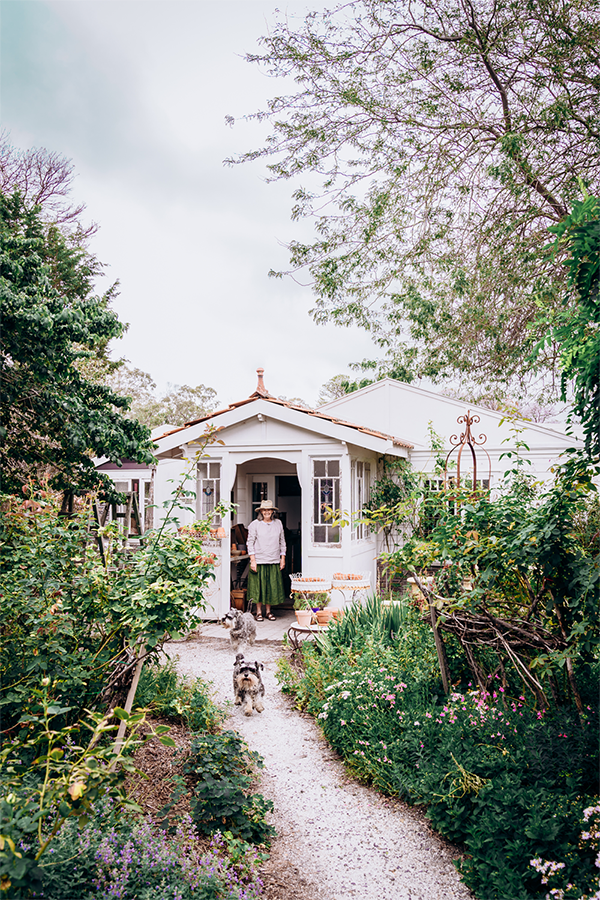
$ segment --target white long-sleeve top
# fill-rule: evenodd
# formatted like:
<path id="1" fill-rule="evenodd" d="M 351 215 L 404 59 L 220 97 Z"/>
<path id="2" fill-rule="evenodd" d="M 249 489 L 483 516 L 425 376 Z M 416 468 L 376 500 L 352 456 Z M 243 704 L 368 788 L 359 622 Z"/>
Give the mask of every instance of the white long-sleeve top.
<path id="1" fill-rule="evenodd" d="M 271 564 L 280 562 L 280 557 L 286 554 L 286 546 L 282 523 L 278 518 L 269 522 L 257 519 L 251 522 L 248 528 L 247 549 L 249 555 L 254 556 L 257 564 Z"/>

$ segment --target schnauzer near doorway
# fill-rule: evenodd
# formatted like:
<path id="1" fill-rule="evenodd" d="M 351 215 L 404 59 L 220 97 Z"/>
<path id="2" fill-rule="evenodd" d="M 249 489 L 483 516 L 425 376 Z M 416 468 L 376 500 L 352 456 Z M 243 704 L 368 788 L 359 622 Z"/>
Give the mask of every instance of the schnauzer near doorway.
<path id="1" fill-rule="evenodd" d="M 250 645 L 254 644 L 256 637 L 256 624 L 253 616 L 249 613 L 244 613 L 236 609 L 230 609 L 224 618 L 223 623 L 225 627 L 230 629 L 230 638 L 233 651 L 238 651 L 240 643 L 245 643 Z"/>

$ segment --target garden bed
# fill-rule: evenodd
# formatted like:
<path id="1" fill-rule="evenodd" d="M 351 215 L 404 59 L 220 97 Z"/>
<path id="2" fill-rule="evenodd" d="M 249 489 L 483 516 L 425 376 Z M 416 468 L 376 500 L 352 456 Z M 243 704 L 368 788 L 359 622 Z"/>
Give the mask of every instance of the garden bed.
<path id="1" fill-rule="evenodd" d="M 581 719 L 573 708 L 542 709 L 505 689 L 499 676 L 491 678 L 486 692 L 469 682 L 469 672 L 452 643 L 447 644 L 453 688 L 449 696 L 443 694 L 431 630 L 411 605 L 384 607 L 374 600 L 365 608 L 352 608 L 342 622 L 333 626 L 319 647 L 303 647 L 293 663 L 282 661 L 278 678 L 299 707 L 313 714 L 331 745 L 344 759 L 351 774 L 383 792 L 424 808 L 433 827 L 448 839 L 464 846 L 465 855 L 458 865 L 465 882 L 477 896 L 486 900 L 531 900 L 544 897 L 556 885 L 562 898 L 590 897 L 598 887 L 599 811 L 597 776 L 597 709 L 588 698 Z"/>

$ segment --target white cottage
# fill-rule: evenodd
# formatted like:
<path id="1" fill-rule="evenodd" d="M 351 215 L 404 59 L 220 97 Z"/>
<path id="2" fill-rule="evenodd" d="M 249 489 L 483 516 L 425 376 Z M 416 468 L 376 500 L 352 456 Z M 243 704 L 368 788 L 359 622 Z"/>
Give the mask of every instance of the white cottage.
<path id="1" fill-rule="evenodd" d="M 228 537 L 217 543 L 220 561 L 207 615 L 220 617 L 229 609 L 231 584 L 240 559 L 231 556 L 229 535 L 236 524 L 248 525 L 254 517 L 254 510 L 262 499 L 272 499 L 280 511 L 288 543 L 288 569 L 329 577 L 337 570 L 368 572 L 374 585 L 377 550 L 377 538 L 365 529 L 338 528 L 326 518 L 325 506 L 348 511 L 360 509 L 376 475 L 378 460 L 384 455 L 408 458 L 412 444 L 368 426 L 347 422 L 337 415 L 309 409 L 273 398 L 263 385 L 263 369 L 258 369 L 258 387 L 250 397 L 182 427 L 171 430 L 158 439 L 155 497 L 158 508 L 171 493 L 174 485 L 194 466 L 196 502 L 179 515 L 183 525 L 207 514 L 222 497 L 236 504 L 235 516 L 224 518 L 222 525 Z M 195 464 L 194 457 L 208 425 L 218 428 L 217 441 L 208 446 L 205 456 Z"/>
<path id="2" fill-rule="evenodd" d="M 170 429 L 156 439 L 158 464 L 155 477 L 155 502 L 159 510 L 185 473 L 192 471 L 196 500 L 180 516 L 183 525 L 207 514 L 222 497 L 237 504 L 235 514 L 222 520 L 226 538 L 215 543 L 220 562 L 209 598 L 208 617 L 221 617 L 230 606 L 230 591 L 241 561 L 231 555 L 230 534 L 237 523 L 248 526 L 261 499 L 272 499 L 280 511 L 288 539 L 288 570 L 329 577 L 336 571 L 366 572 L 375 586 L 376 561 L 381 549 L 378 538 L 364 526 L 338 528 L 327 519 L 325 507 L 356 513 L 368 497 L 384 456 L 410 459 L 416 469 L 427 472 L 433 468 L 428 429 L 430 424 L 447 441 L 461 430 L 456 419 L 467 411 L 464 403 L 389 378 L 313 410 L 271 397 L 263 384 L 263 369 L 258 370 L 258 387 L 250 397 L 179 428 Z M 574 441 L 555 429 L 522 421 L 519 438 L 528 445 L 532 472 L 541 479 L 549 478 L 549 469 Z M 491 485 L 498 482 L 508 465 L 499 457 L 514 445 L 515 435 L 501 414 L 484 408 L 470 407 L 481 420 L 474 428 L 475 436 L 487 435 L 486 448 L 491 458 Z M 211 443 L 201 461 L 193 460 L 208 425 L 218 429 L 218 443 Z"/>

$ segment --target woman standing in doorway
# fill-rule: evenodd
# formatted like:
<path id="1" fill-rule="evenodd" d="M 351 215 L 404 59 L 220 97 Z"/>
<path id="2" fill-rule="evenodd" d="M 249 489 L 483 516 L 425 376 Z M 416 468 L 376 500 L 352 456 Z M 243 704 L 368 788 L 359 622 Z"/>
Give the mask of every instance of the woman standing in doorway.
<path id="1" fill-rule="evenodd" d="M 250 559 L 250 570 L 248 578 L 248 599 L 256 604 L 257 610 L 256 621 L 263 622 L 262 604 L 265 604 L 266 619 L 275 620 L 270 607 L 282 604 L 284 600 L 283 580 L 281 572 L 285 566 L 286 547 L 282 523 L 277 517 L 277 509 L 270 500 L 262 500 L 257 512 L 257 518 L 248 526 L 247 548 Z"/>

